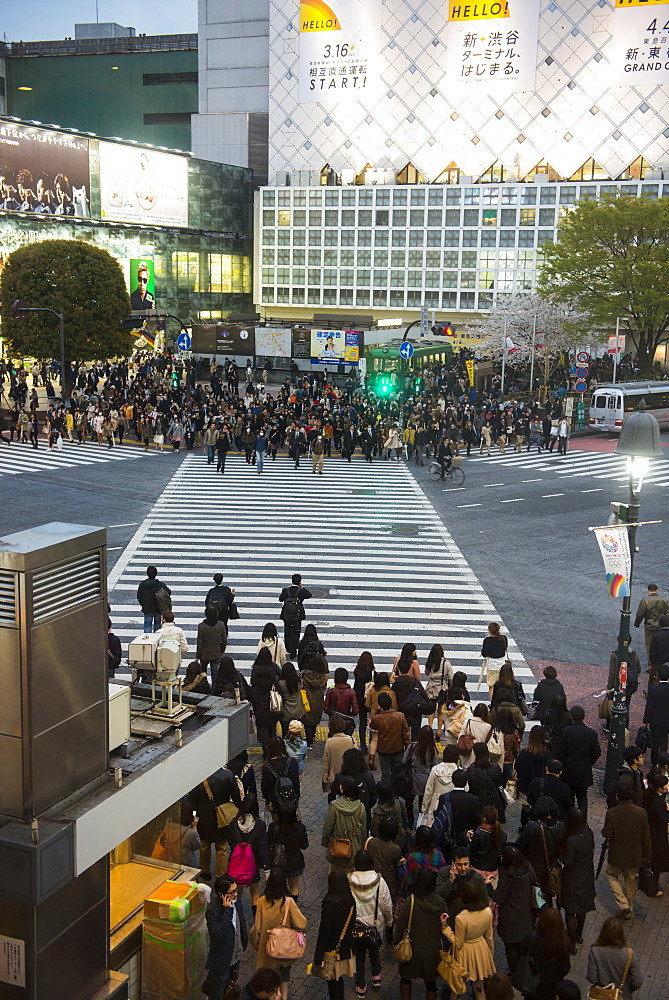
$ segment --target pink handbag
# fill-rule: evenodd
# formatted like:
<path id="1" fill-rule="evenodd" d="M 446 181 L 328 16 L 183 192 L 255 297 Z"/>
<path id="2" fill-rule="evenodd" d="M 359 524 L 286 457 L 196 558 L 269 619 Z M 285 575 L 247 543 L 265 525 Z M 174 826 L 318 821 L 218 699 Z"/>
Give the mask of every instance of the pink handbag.
<path id="1" fill-rule="evenodd" d="M 266 953 L 273 960 L 282 963 L 293 962 L 303 957 L 306 949 L 306 937 L 304 933 L 285 926 L 291 899 L 286 899 L 285 907 L 281 926 L 268 930 L 265 947 Z"/>

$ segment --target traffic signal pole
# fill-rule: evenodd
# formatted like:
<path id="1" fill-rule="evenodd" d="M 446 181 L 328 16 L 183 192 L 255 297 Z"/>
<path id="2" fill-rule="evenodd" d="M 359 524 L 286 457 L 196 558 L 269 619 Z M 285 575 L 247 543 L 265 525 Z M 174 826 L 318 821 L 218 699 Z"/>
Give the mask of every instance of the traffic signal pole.
<path id="1" fill-rule="evenodd" d="M 52 309 L 47 307 L 31 307 L 23 300 L 20 299 L 13 302 L 11 308 L 12 315 L 16 318 L 23 318 L 27 313 L 34 312 L 47 312 L 57 317 L 59 324 L 60 369 L 61 375 L 61 396 L 64 400 L 69 389 L 69 377 L 66 381 L 65 362 L 64 316 Z"/>

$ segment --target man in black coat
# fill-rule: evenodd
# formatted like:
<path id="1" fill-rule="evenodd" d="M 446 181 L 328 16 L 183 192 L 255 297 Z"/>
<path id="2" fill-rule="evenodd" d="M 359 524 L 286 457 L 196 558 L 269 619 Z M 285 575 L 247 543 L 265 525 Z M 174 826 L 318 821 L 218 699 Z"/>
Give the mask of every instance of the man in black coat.
<path id="1" fill-rule="evenodd" d="M 593 784 L 592 767 L 602 754 L 596 731 L 584 724 L 585 712 L 582 706 L 576 705 L 570 709 L 572 724 L 564 727 L 557 741 L 557 751 L 563 765 L 563 779 L 571 790 L 572 799 L 587 819 L 587 791 Z"/>
<path id="2" fill-rule="evenodd" d="M 211 871 L 211 847 L 215 845 L 216 862 L 214 878 L 223 874 L 226 863 L 227 825 L 220 825 L 216 807 L 231 803 L 239 809 L 242 799 L 234 773 L 225 767 L 221 767 L 216 772 L 190 792 L 188 797 L 199 818 L 198 830 L 201 840 L 200 865 L 206 879 Z"/>
<path id="3" fill-rule="evenodd" d="M 559 813 L 559 819 L 562 823 L 566 822 L 567 814 L 572 805 L 572 794 L 568 785 L 561 779 L 562 771 L 562 762 L 552 759 L 547 762 L 545 776 L 533 779 L 529 787 L 527 794 L 528 803 L 533 807 L 542 796 L 550 796 L 557 805 Z"/>
<path id="4" fill-rule="evenodd" d="M 208 591 L 205 600 L 205 614 L 207 607 L 213 606 L 217 607 L 219 620 L 224 622 L 227 628 L 230 615 L 230 610 L 234 602 L 234 596 L 236 591 L 223 584 L 223 575 L 217 572 L 213 577 L 215 586 Z"/>
<path id="5" fill-rule="evenodd" d="M 659 683 L 649 686 L 643 720 L 644 725 L 649 725 L 652 740 L 651 753 L 651 764 L 657 763 L 659 753 L 667 752 L 669 736 L 669 663 L 663 662 L 658 669 L 658 677 Z M 658 636 L 663 632 L 664 628 L 658 632 Z M 653 642 L 657 641 L 655 636 Z"/>
<path id="6" fill-rule="evenodd" d="M 279 597 L 279 601 L 282 605 L 280 616 L 284 623 L 284 640 L 286 649 L 291 659 L 296 659 L 300 638 L 301 624 L 305 617 L 303 602 L 312 597 L 312 593 L 302 586 L 302 580 L 301 575 L 296 573 L 292 577 L 291 587 L 283 588 Z"/>
<path id="7" fill-rule="evenodd" d="M 479 797 L 470 792 L 465 790 L 467 785 L 467 775 L 465 770 L 459 768 L 453 773 L 452 778 L 453 790 L 448 794 L 454 822 L 456 845 L 461 846 L 468 844 L 467 832 L 476 830 L 481 821 L 481 805 Z"/>
<path id="8" fill-rule="evenodd" d="M 209 934 L 210 946 L 205 968 L 209 971 L 209 1000 L 223 1000 L 228 982 L 237 980 L 242 953 L 247 948 L 248 938 L 245 920 L 237 885 L 231 876 L 224 875 L 216 879 L 205 917 Z"/>
<path id="9" fill-rule="evenodd" d="M 562 684 L 557 678 L 557 672 L 553 664 L 548 664 L 543 671 L 543 678 L 537 685 L 534 692 L 533 700 L 537 705 L 534 718 L 543 724 L 546 712 L 551 706 L 554 699 L 560 696 L 565 696 L 565 692 Z"/>
<path id="10" fill-rule="evenodd" d="M 457 847 L 453 851 L 453 860 L 452 864 L 441 869 L 438 873 L 436 891 L 444 900 L 449 917 L 449 924 L 454 931 L 455 925 L 455 916 L 464 909 L 461 897 L 461 890 L 464 883 L 471 882 L 478 891 L 481 906 L 475 905 L 469 908 L 479 909 L 489 905 L 489 897 L 485 881 L 481 875 L 470 867 L 469 847 L 465 846 Z"/>
<path id="11" fill-rule="evenodd" d="M 147 577 L 139 583 L 137 594 L 137 600 L 141 607 L 144 617 L 144 633 L 157 632 L 161 627 L 161 608 L 156 597 L 157 592 L 162 589 L 170 596 L 171 590 L 157 578 L 157 568 L 153 566 L 148 566 L 146 571 Z"/>

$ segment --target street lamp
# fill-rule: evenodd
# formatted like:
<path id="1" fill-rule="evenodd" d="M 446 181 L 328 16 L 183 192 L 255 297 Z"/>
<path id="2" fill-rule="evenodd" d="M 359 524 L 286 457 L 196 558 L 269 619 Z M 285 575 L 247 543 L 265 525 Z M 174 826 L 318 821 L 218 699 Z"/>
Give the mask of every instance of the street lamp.
<path id="1" fill-rule="evenodd" d="M 650 459 L 663 457 L 660 445 L 659 424 L 653 415 L 645 411 L 645 402 L 642 398 L 637 410 L 627 417 L 621 431 L 615 454 L 626 456 L 626 469 L 629 479 L 629 500 L 626 519 L 628 530 L 630 554 L 629 595 L 623 598 L 616 658 L 617 672 L 611 712 L 607 758 L 604 779 L 604 793 L 617 777 L 618 768 L 622 765 L 627 708 L 626 701 L 627 666 L 630 641 L 631 591 L 635 550 L 636 530 L 638 520 L 642 482 L 649 469 Z"/>

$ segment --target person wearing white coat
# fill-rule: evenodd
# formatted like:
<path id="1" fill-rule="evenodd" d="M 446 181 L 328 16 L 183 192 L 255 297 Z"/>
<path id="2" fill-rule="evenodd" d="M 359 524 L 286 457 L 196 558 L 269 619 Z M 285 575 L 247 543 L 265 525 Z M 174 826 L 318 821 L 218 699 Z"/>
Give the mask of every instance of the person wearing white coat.
<path id="1" fill-rule="evenodd" d="M 354 935 L 356 967 L 355 982 L 357 996 L 361 998 L 366 995 L 365 967 L 367 954 L 369 954 L 372 976 L 372 987 L 378 989 L 381 984 L 381 964 L 380 949 L 383 938 L 384 928 L 391 928 L 393 921 L 393 909 L 391 896 L 386 882 L 373 868 L 373 861 L 370 854 L 363 849 L 356 853 L 354 861 L 355 870 L 349 874 L 349 882 L 356 906 L 355 925 L 356 931 Z"/>
<path id="2" fill-rule="evenodd" d="M 392 460 L 391 456 L 391 452 L 395 450 L 398 462 L 400 457 L 400 444 L 398 428 L 397 424 L 393 424 L 390 429 L 388 437 L 383 443 L 384 453 L 384 459 L 388 460 L 388 459 Z"/>
<path id="3" fill-rule="evenodd" d="M 418 825 L 432 826 L 434 815 L 437 810 L 440 796 L 453 789 L 452 777 L 459 764 L 460 750 L 454 745 L 446 745 L 443 750 L 443 761 L 433 767 L 428 777 L 422 804 L 422 811 L 418 819 Z"/>
<path id="4" fill-rule="evenodd" d="M 278 635 L 276 627 L 272 622 L 265 624 L 263 631 L 262 637 L 258 644 L 257 653 L 265 646 L 269 649 L 272 656 L 272 661 L 282 668 L 287 659 L 287 654 L 284 642 Z"/>

